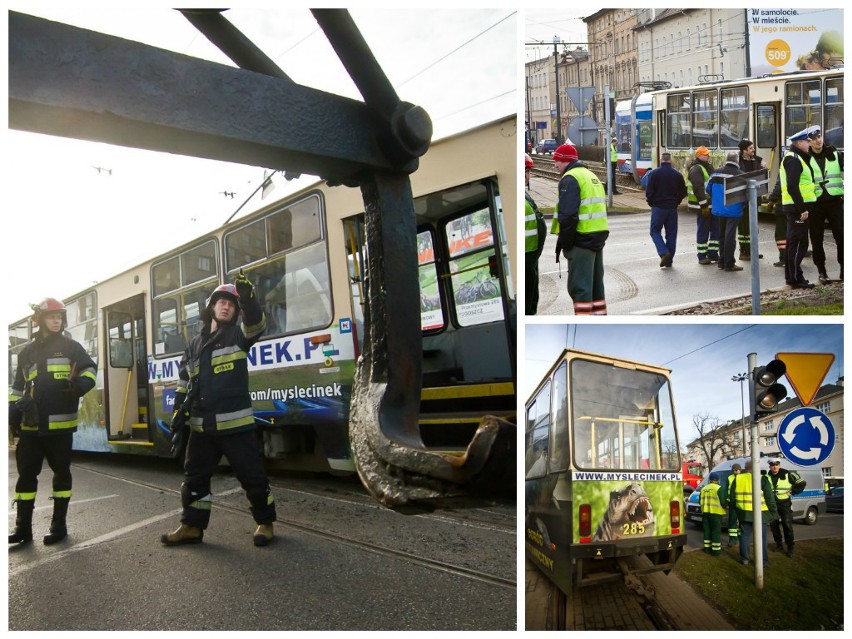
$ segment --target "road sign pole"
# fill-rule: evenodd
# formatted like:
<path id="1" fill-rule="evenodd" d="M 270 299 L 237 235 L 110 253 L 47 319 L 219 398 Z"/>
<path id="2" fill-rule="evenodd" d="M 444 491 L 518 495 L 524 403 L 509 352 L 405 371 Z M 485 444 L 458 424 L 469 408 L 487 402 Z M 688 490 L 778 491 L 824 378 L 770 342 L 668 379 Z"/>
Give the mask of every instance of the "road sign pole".
<path id="1" fill-rule="evenodd" d="M 747 186 L 749 215 L 751 258 L 751 269 L 752 303 L 753 315 L 760 315 L 760 285 L 759 262 L 759 248 L 758 225 L 757 194 L 758 182 L 753 179 L 748 179 Z"/>
<path id="2" fill-rule="evenodd" d="M 749 376 L 751 420 L 752 505 L 755 571 L 755 585 L 758 590 L 763 590 L 763 537 L 761 499 L 762 487 L 762 478 L 760 473 L 759 460 L 758 427 L 756 416 L 757 408 L 755 397 L 755 385 L 754 372 L 757 367 L 757 353 L 749 353 L 747 357 Z M 754 249 L 753 254 L 758 252 Z"/>

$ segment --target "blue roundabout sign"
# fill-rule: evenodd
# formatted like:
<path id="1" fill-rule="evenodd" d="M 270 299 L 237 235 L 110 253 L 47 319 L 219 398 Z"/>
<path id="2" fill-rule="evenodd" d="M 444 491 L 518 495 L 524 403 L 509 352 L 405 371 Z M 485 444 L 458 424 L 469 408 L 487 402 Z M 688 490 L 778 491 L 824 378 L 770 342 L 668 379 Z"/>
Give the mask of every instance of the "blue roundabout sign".
<path id="1" fill-rule="evenodd" d="M 782 421 L 778 429 L 778 440 L 781 451 L 788 460 L 801 466 L 815 466 L 824 461 L 831 453 L 835 444 L 835 430 L 831 422 L 825 414 L 813 408 L 803 407 L 790 412 Z"/>

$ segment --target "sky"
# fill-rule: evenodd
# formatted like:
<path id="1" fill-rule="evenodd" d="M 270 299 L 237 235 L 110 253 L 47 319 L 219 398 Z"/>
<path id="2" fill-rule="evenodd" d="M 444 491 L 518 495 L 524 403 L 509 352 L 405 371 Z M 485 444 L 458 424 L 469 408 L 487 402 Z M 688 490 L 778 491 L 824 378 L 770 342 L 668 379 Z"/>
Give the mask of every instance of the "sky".
<path id="1" fill-rule="evenodd" d="M 600 9 L 595 7 L 587 9 L 555 8 L 546 9 L 530 8 L 525 11 L 524 22 L 525 26 L 524 39 L 525 46 L 524 61 L 527 62 L 539 59 L 553 54 L 553 48 L 554 36 L 564 43 L 583 43 L 588 40 L 587 26 L 581 18 L 589 16 Z M 542 46 L 531 46 L 535 42 L 543 42 Z M 569 46 L 572 50 L 576 46 Z M 580 47 L 587 48 L 586 44 Z"/>
<path id="2" fill-rule="evenodd" d="M 7 284 L 3 312 L 7 324 L 29 314 L 29 303 L 48 297 L 64 298 L 223 224 L 264 179 L 264 169 L 3 129 L 2 143 L 4 162 L 4 228 L 2 249 L 5 271 L 17 274 Z M 517 112 L 517 55 L 519 38 L 517 10 L 513 9 L 351 9 L 351 15 L 401 99 L 425 108 L 433 122 L 435 140 Z M 286 9 L 230 9 L 224 15 L 297 83 L 355 99 L 362 99 L 308 8 Z M 67 8 L 55 3 L 7 4 L 10 9 L 121 37 L 224 64 L 235 66 L 176 11 L 165 8 L 139 9 L 89 9 L 74 3 Z M 276 175 L 276 188 L 270 199 L 253 198 L 240 213 L 240 217 L 317 180 L 311 175 L 290 183 Z"/>
<path id="3" fill-rule="evenodd" d="M 765 365 L 780 352 L 833 353 L 835 359 L 822 384 L 835 383 L 843 374 L 843 324 L 837 324 L 664 324 L 527 324 L 525 330 L 524 369 L 519 387 L 523 402 L 527 400 L 565 347 L 595 352 L 670 369 L 673 395 L 682 445 L 697 437 L 693 424 L 693 415 L 717 417 L 723 422 L 740 419 L 745 405 L 745 414 L 749 411 L 748 381 L 742 383 L 732 381 L 732 377 L 747 371 L 747 355 L 756 352 L 758 365 Z M 793 388 L 786 378 L 781 380 L 788 390 L 788 397 L 796 397 Z"/>

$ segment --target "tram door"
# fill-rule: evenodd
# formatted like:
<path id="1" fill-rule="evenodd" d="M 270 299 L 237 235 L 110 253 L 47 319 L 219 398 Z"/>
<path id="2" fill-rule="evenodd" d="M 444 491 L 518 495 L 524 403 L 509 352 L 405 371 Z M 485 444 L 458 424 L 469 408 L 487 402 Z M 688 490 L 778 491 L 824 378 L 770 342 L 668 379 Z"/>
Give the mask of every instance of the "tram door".
<path id="1" fill-rule="evenodd" d="M 755 144 L 756 154 L 765 160 L 769 171 L 770 182 L 769 191 L 773 189 L 781 162 L 785 141 L 781 139 L 781 102 L 772 102 L 770 103 L 755 103 L 753 107 L 754 137 L 752 138 Z"/>
<path id="2" fill-rule="evenodd" d="M 148 418 L 147 351 L 145 340 L 144 295 L 138 295 L 104 309 L 106 330 L 105 359 L 105 382 L 107 435 L 110 441 L 120 440 L 124 443 L 132 444 L 151 445 Z"/>

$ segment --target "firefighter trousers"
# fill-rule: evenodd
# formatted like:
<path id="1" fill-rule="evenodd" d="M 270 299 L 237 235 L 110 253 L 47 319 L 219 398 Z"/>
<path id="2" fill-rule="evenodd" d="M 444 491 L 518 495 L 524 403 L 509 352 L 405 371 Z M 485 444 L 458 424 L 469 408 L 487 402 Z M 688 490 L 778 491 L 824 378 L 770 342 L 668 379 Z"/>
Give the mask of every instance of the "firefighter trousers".
<path id="1" fill-rule="evenodd" d="M 250 504 L 250 509 L 255 522 L 259 524 L 270 524 L 276 520 L 275 506 L 261 455 L 258 449 L 254 431 L 245 431 L 237 433 L 224 435 L 212 435 L 203 433 L 191 432 L 187 445 L 184 480 L 181 492 L 183 510 L 182 523 L 203 529 L 207 529 L 212 503 L 211 478 L 222 456 L 226 457 L 236 477 L 245 491 Z"/>
<path id="2" fill-rule="evenodd" d="M 16 462 L 18 473 L 16 488 L 17 498 L 26 501 L 35 499 L 39 477 L 45 458 L 53 473 L 53 496 L 70 497 L 72 485 L 72 478 L 70 469 L 72 449 L 73 432 L 46 436 L 24 435 L 19 438 L 16 450 Z"/>

